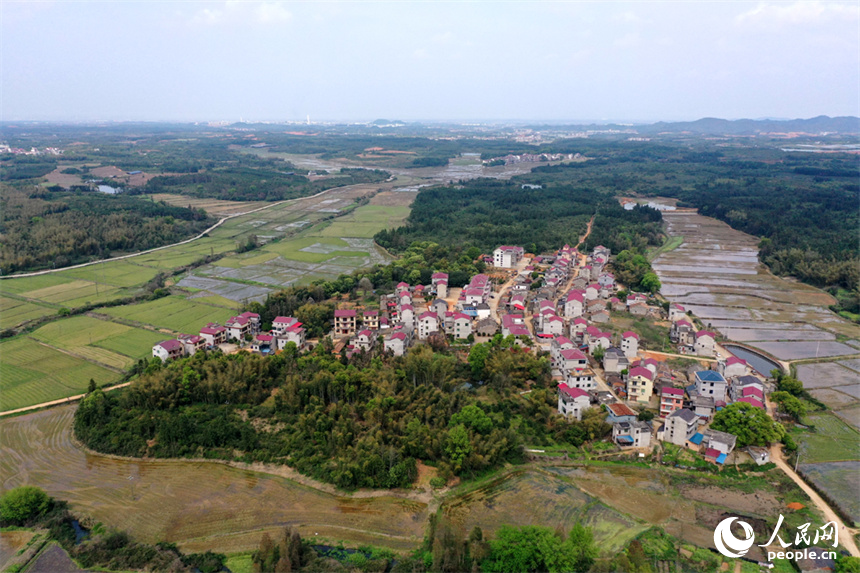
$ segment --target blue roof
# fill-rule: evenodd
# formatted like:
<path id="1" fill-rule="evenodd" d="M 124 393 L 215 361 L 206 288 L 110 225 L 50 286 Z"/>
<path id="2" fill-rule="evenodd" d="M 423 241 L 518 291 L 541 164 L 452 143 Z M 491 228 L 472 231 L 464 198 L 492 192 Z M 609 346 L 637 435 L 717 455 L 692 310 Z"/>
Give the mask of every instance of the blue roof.
<path id="1" fill-rule="evenodd" d="M 616 437 L 616 440 L 619 441 L 629 443 L 634 443 L 634 441 L 632 437 L 628 435 L 620 435 Z"/>
<path id="2" fill-rule="evenodd" d="M 696 378 L 703 381 L 714 382 L 725 382 L 725 378 L 717 372 L 712 370 L 702 371 L 696 372 Z"/>
<path id="3" fill-rule="evenodd" d="M 693 395 L 697 395 L 698 393 L 696 390 L 696 386 L 697 385 L 693 384 L 688 386 L 685 389 L 688 395 L 692 397 Z"/>
<path id="4" fill-rule="evenodd" d="M 719 464 L 723 464 L 725 461 L 727 456 L 723 453 L 722 453 L 716 458 L 716 462 Z"/>
<path id="5" fill-rule="evenodd" d="M 689 440 L 690 442 L 696 445 L 700 445 L 702 443 L 704 436 L 700 433 L 696 432 Z"/>
<path id="6" fill-rule="evenodd" d="M 473 309 L 465 308 L 464 307 L 463 314 L 470 316 L 477 316 L 477 311 Z"/>

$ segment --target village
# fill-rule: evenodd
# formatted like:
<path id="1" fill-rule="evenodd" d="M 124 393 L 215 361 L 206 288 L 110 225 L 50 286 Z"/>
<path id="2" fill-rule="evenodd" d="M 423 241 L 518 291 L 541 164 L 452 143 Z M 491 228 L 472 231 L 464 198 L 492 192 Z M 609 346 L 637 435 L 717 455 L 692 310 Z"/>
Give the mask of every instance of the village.
<path id="1" fill-rule="evenodd" d="M 586 409 L 603 408 L 612 427 L 611 440 L 621 451 L 644 457 L 660 442 L 676 445 L 718 466 L 752 460 L 759 465 L 769 462 L 769 449 L 753 447 L 735 451 L 737 436 L 709 428 L 715 414 L 733 402 L 744 402 L 766 411 L 766 394 L 774 389 L 771 381 L 717 344 L 715 334 L 698 326 L 696 321 L 681 305 L 664 303 L 652 294 L 627 292 L 607 269 L 611 252 L 601 245 L 587 255 L 566 244 L 554 254 L 528 255 L 521 246 L 501 246 L 482 258 L 487 264 L 487 273 L 475 274 L 463 288 L 449 288 L 447 273 L 433 273 L 430 285 L 397 284 L 394 293 L 380 295 L 378 309 L 343 302 L 335 312 L 331 338 L 335 351 L 350 357 L 359 353 L 383 352 L 400 357 L 416 344 L 470 346 L 500 336 L 548 357 L 558 392 L 558 414 L 579 421 Z M 221 324 L 208 323 L 195 335 L 183 335 L 154 345 L 152 355 L 164 361 L 219 347 L 224 352 L 246 351 L 267 355 L 283 350 L 292 343 L 298 351 L 309 350 L 319 341 L 309 340 L 303 324 L 293 317 L 275 317 L 269 331 L 263 331 L 260 314 L 245 312 Z M 645 320 L 664 331 L 675 351 L 667 353 L 642 340 L 640 333 L 618 327 L 631 318 Z"/>

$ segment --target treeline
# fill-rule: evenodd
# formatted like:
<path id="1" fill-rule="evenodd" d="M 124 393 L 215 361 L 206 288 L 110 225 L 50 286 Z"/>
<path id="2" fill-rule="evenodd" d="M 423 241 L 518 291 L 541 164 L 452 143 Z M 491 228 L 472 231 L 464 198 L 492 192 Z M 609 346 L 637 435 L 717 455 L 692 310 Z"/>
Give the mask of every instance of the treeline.
<path id="1" fill-rule="evenodd" d="M 575 245 L 585 230 L 588 221 L 598 207 L 613 202 L 612 198 L 591 192 L 586 189 L 562 185 L 541 189 L 523 189 L 519 181 L 502 181 L 491 179 L 479 179 L 453 186 L 437 187 L 420 192 L 414 202 L 405 226 L 391 230 L 384 230 L 373 237 L 379 245 L 395 252 L 402 252 L 416 241 L 433 241 L 442 244 L 476 247 L 487 253 L 502 244 L 522 245 L 529 253 L 556 249 L 567 243 Z"/>
<path id="2" fill-rule="evenodd" d="M 144 250 L 180 241 L 200 233 L 213 224 L 214 220 L 201 210 L 171 206 L 161 202 L 155 202 L 121 195 L 111 196 L 89 192 L 76 193 L 50 192 L 38 187 L 18 187 L 2 186 L 0 196 L 2 215 L 0 222 L 0 270 L 3 274 L 46 268 L 59 268 L 82 262 L 107 258 L 114 252 L 130 252 Z"/>
<path id="3" fill-rule="evenodd" d="M 163 542 L 153 545 L 134 541 L 125 531 L 106 528 L 100 524 L 88 529 L 80 525 L 78 517 L 71 513 L 66 502 L 49 497 L 42 489 L 32 486 L 23 486 L 7 490 L 0 498 L 0 524 L 4 527 L 23 527 L 47 530 L 47 540 L 57 542 L 81 566 L 88 569 L 119 571 L 134 570 L 214 573 L 222 570 L 226 560 L 225 555 L 209 552 L 198 554 L 183 554 L 175 544 Z"/>
<path id="4" fill-rule="evenodd" d="M 350 359 L 334 355 L 329 342 L 323 342 L 310 354 L 298 355 L 292 345 L 276 356 L 264 357 L 243 353 L 228 356 L 200 354 L 163 365 L 154 360 L 143 376 L 122 392 L 91 391 L 82 401 L 75 418 L 74 433 L 85 445 L 100 452 L 141 457 L 205 457 L 288 464 L 306 475 L 343 487 L 408 487 L 417 476 L 417 460 L 436 466 L 443 482 L 454 475 L 473 476 L 506 462 L 518 462 L 522 455 L 522 444 L 579 446 L 587 439 L 602 439 L 611 429 L 599 412 L 579 422 L 567 422 L 556 414 L 556 394 L 546 357 L 538 357 L 500 336 L 482 345 L 483 355 L 466 363 L 448 351 L 419 345 L 400 358 L 381 353 L 381 345 L 370 355 L 361 352 Z M 525 397 L 518 393 L 528 386 L 533 391 Z M 482 388 L 478 391 L 465 389 L 472 385 Z"/>
<path id="5" fill-rule="evenodd" d="M 241 201 L 276 201 L 307 196 L 335 187 L 363 183 L 374 183 L 383 181 L 389 177 L 389 173 L 380 170 L 362 169 L 341 169 L 339 173 L 331 177 L 311 181 L 303 174 L 293 171 L 284 171 L 282 166 L 274 167 L 270 162 L 266 162 L 260 167 L 219 167 L 215 169 L 181 175 L 169 175 L 159 176 L 149 180 L 144 187 L 130 190 L 134 193 L 178 193 L 192 196 Z"/>
<path id="6" fill-rule="evenodd" d="M 641 205 L 626 211 L 615 198 L 568 185 L 579 163 L 535 169 L 531 175 L 515 178 L 509 182 L 482 179 L 455 186 L 441 187 L 423 191 L 417 196 L 405 226 L 392 230 L 383 230 L 374 237 L 378 244 L 407 257 L 416 249 L 414 241 L 431 240 L 450 245 L 469 246 L 487 253 L 502 244 L 522 245 L 527 251 L 537 253 L 555 250 L 565 244 L 576 245 L 585 231 L 589 219 L 594 216 L 593 227 L 584 247 L 588 251 L 601 244 L 619 256 L 613 261 L 616 278 L 628 287 L 655 292 L 660 288 L 659 280 L 644 255 L 648 247 L 662 244 L 662 214 L 658 211 Z M 540 189 L 522 188 L 524 181 L 542 185 Z"/>

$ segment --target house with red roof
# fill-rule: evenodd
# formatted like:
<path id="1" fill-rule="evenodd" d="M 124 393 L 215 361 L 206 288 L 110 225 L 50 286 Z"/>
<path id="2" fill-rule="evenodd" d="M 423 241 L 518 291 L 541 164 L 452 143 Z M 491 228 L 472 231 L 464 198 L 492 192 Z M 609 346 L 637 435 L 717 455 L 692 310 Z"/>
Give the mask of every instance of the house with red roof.
<path id="1" fill-rule="evenodd" d="M 367 329 L 363 329 L 350 341 L 356 350 L 363 350 L 367 352 L 371 351 L 376 342 L 376 338 L 371 330 Z"/>
<path id="2" fill-rule="evenodd" d="M 695 333 L 692 324 L 684 318 L 671 323 L 669 334 L 670 340 L 674 343 L 692 348 L 695 342 Z"/>
<path id="3" fill-rule="evenodd" d="M 597 283 L 591 283 L 586 286 L 584 290 L 585 292 L 585 300 L 590 301 L 596 300 L 599 296 L 600 288 Z"/>
<path id="4" fill-rule="evenodd" d="M 409 344 L 409 339 L 408 334 L 402 331 L 397 331 L 390 334 L 384 339 L 384 350 L 390 352 L 395 356 L 403 356 Z"/>
<path id="5" fill-rule="evenodd" d="M 205 327 L 200 330 L 200 336 L 204 338 L 208 346 L 214 346 L 226 342 L 227 338 L 227 330 L 226 328 L 215 323 L 208 323 Z"/>
<path id="6" fill-rule="evenodd" d="M 606 407 L 608 414 L 606 421 L 611 424 L 622 422 L 631 422 L 636 421 L 638 417 L 637 413 L 626 405 L 618 401 L 617 403 L 609 404 Z"/>
<path id="7" fill-rule="evenodd" d="M 694 348 L 696 355 L 709 357 L 713 357 L 715 354 L 715 336 L 713 332 L 702 330 L 695 333 L 695 343 Z"/>
<path id="8" fill-rule="evenodd" d="M 159 358 L 164 362 L 171 359 L 181 358 L 185 354 L 184 346 L 177 338 L 160 342 L 153 346 L 152 351 L 153 356 Z"/>
<path id="9" fill-rule="evenodd" d="M 276 344 L 278 350 L 283 350 L 289 342 L 293 342 L 300 351 L 306 345 L 306 331 L 301 322 L 297 321 L 276 336 Z"/>
<path id="10" fill-rule="evenodd" d="M 194 355 L 197 351 L 205 349 L 207 342 L 205 338 L 199 335 L 180 334 L 177 338 L 183 345 L 184 349 L 184 354 L 189 356 Z"/>
<path id="11" fill-rule="evenodd" d="M 579 341 L 583 340 L 588 324 L 587 319 L 581 318 L 577 318 L 570 322 L 569 327 L 569 338 Z"/>
<path id="12" fill-rule="evenodd" d="M 277 343 L 274 335 L 267 333 L 257 333 L 251 341 L 250 347 L 252 351 L 264 353 L 270 352 L 273 348 L 277 349 Z"/>
<path id="13" fill-rule="evenodd" d="M 684 398 L 684 389 L 665 386 L 661 390 L 661 398 L 659 411 L 661 417 L 666 417 L 676 410 L 683 408 Z"/>
<path id="14" fill-rule="evenodd" d="M 336 309 L 334 312 L 334 335 L 339 337 L 350 336 L 355 333 L 356 329 L 357 315 L 357 311 L 354 309 Z"/>
<path id="15" fill-rule="evenodd" d="M 454 313 L 453 318 L 453 324 L 452 331 L 454 339 L 459 339 L 466 340 L 472 333 L 472 318 L 464 313 Z"/>
<path id="16" fill-rule="evenodd" d="M 633 315 L 638 316 L 645 316 L 649 313 L 649 308 L 647 304 L 643 302 L 638 302 L 630 303 L 628 298 L 628 312 Z"/>
<path id="17" fill-rule="evenodd" d="M 379 330 L 380 326 L 379 319 L 379 310 L 374 310 L 366 309 L 362 311 L 362 326 L 366 329 L 374 331 Z"/>
<path id="18" fill-rule="evenodd" d="M 747 362 L 740 358 L 734 356 L 730 356 L 725 359 L 718 359 L 718 371 L 727 378 L 742 376 L 749 374 L 749 368 Z"/>
<path id="19" fill-rule="evenodd" d="M 590 407 L 591 402 L 590 395 L 584 390 L 577 388 L 573 388 L 564 383 L 558 384 L 558 412 L 566 417 L 574 417 L 577 421 L 581 419 L 583 411 Z"/>
<path id="20" fill-rule="evenodd" d="M 583 315 L 584 309 L 585 296 L 583 291 L 573 289 L 566 294 L 563 313 L 568 318 L 575 318 Z"/>
<path id="21" fill-rule="evenodd" d="M 418 337 L 423 340 L 429 337 L 431 333 L 439 331 L 439 322 L 437 314 L 431 311 L 424 311 L 418 318 Z"/>
<path id="22" fill-rule="evenodd" d="M 638 351 L 638 346 L 640 338 L 638 334 L 632 331 L 627 331 L 622 334 L 621 349 L 626 357 L 631 360 L 637 357 Z"/>
<path id="23" fill-rule="evenodd" d="M 298 323 L 298 319 L 292 317 L 277 316 L 272 322 L 272 331 L 276 334 L 281 334 L 294 324 Z"/>
<path id="24" fill-rule="evenodd" d="M 589 334 L 588 339 L 588 347 L 589 353 L 593 355 L 598 348 L 608 349 L 611 345 L 611 334 L 606 332 L 597 332 L 593 334 Z"/>
<path id="25" fill-rule="evenodd" d="M 678 304 L 673 303 L 669 307 L 669 317 L 670 321 L 684 320 L 687 318 L 686 311 L 684 307 Z"/>
<path id="26" fill-rule="evenodd" d="M 637 366 L 630 369 L 627 376 L 627 390 L 629 399 L 648 404 L 653 392 L 653 385 L 654 373 L 647 368 L 641 366 Z"/>
<path id="27" fill-rule="evenodd" d="M 254 332 L 254 326 L 250 318 L 242 315 L 231 317 L 226 323 L 225 321 L 225 327 L 227 331 L 227 335 L 228 339 L 243 340 L 245 336 Z"/>
<path id="28" fill-rule="evenodd" d="M 500 246 L 493 251 L 493 263 L 495 267 L 508 268 L 515 268 L 517 265 L 524 255 L 524 248 L 517 246 Z"/>

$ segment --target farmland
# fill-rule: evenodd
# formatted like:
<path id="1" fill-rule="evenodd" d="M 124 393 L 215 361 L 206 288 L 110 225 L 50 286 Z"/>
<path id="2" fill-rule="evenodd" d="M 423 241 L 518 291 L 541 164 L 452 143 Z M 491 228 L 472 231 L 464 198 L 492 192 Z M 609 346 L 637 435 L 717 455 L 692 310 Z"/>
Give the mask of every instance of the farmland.
<path id="1" fill-rule="evenodd" d="M 9 410 L 82 393 L 86 388 L 91 378 L 98 384 L 104 384 L 116 381 L 121 377 L 115 370 L 57 350 L 28 338 L 18 338 L 0 343 L 0 354 L 2 358 L 0 365 L 0 395 L 2 395 L 2 410 Z"/>
<path id="2" fill-rule="evenodd" d="M 72 443 L 70 428 L 75 406 L 67 406 L 0 421 L 0 474 L 5 488 L 29 482 L 72 504 L 73 510 L 110 526 L 122 527 L 138 539 L 151 542 L 167 539 L 188 551 L 216 550 L 230 553 L 255 550 L 263 531 L 273 533 L 285 523 L 295 525 L 304 536 L 386 547 L 399 551 L 413 550 L 421 543 L 431 508 L 440 502 L 443 516 L 468 529 L 475 525 L 491 533 L 503 522 L 516 525 L 535 524 L 567 528 L 578 518 L 594 528 L 595 537 L 605 553 L 612 554 L 640 532 L 657 523 L 673 531 L 688 543 L 711 544 L 700 532 L 730 509 L 770 520 L 784 507 L 782 496 L 805 500 L 801 492 L 767 484 L 773 479 L 756 482 L 756 493 L 743 493 L 743 487 L 714 476 L 692 476 L 660 469 L 609 464 L 601 467 L 520 467 L 504 470 L 483 481 L 458 487 L 442 498 L 427 492 L 382 491 L 351 496 L 336 493 L 327 485 L 319 489 L 289 479 L 293 474 L 286 468 L 266 468 L 274 473 L 250 471 L 212 462 L 114 459 L 85 453 Z"/>
<path id="3" fill-rule="evenodd" d="M 860 461 L 860 433 L 835 416 L 829 413 L 816 413 L 805 418 L 804 422 L 815 427 L 815 432 L 805 432 L 800 435 L 800 457 L 802 463 L 814 463 L 855 460 Z"/>
<path id="4" fill-rule="evenodd" d="M 104 313 L 112 317 L 169 330 L 176 333 L 195 333 L 209 322 L 223 322 L 234 314 L 233 309 L 197 302 L 202 299 L 191 299 L 178 295 L 174 295 L 152 301 L 104 309 Z"/>
<path id="5" fill-rule="evenodd" d="M 821 490 L 826 492 L 830 497 L 838 502 L 840 506 L 853 520 L 856 524 L 860 523 L 860 499 L 857 495 L 857 491 L 860 490 L 860 461 L 851 461 L 847 462 L 800 464 L 800 470 L 806 479 L 814 484 Z"/>

